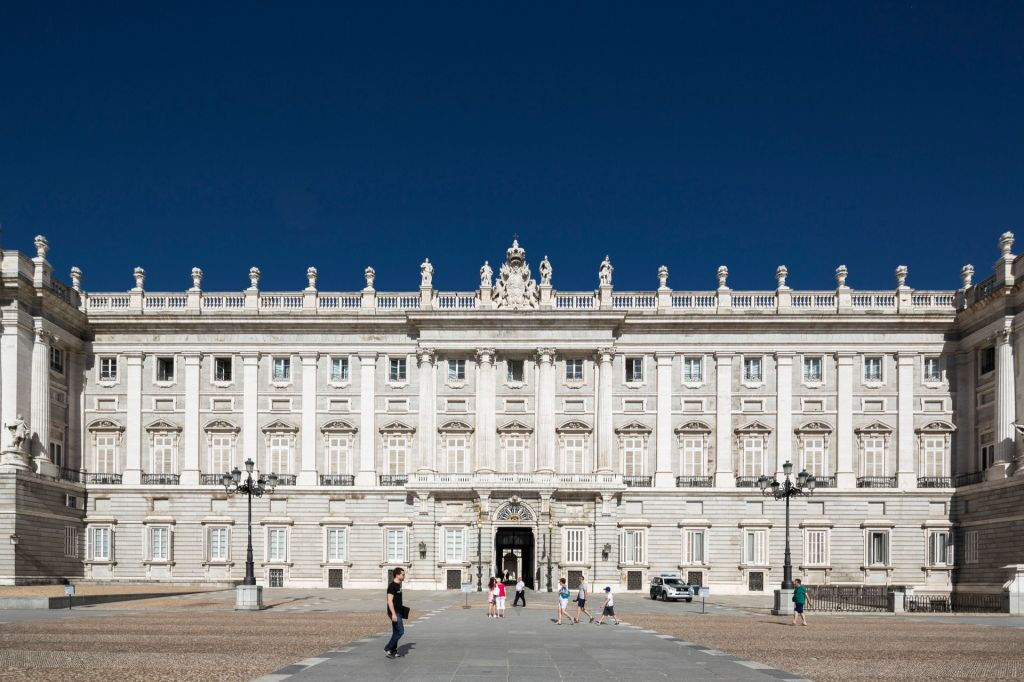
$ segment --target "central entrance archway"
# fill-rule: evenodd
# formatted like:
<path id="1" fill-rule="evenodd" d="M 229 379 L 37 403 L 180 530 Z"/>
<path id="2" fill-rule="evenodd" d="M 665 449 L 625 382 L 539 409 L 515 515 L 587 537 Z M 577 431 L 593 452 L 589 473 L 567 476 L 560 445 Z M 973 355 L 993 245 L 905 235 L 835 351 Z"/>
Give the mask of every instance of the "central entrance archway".
<path id="1" fill-rule="evenodd" d="M 529 589 L 535 589 L 534 563 L 535 547 L 533 527 L 515 526 L 517 527 L 499 527 L 495 535 L 495 543 L 494 554 L 496 566 L 494 567 L 495 575 L 512 582 L 521 577 Z"/>

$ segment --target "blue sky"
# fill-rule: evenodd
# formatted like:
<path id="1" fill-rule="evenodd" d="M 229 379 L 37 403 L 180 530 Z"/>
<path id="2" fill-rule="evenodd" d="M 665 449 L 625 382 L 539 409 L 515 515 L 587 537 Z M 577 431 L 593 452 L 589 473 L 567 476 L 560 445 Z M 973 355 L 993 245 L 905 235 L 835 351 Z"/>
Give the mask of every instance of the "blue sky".
<path id="1" fill-rule="evenodd" d="M 193 265 L 204 268 L 206 290 L 241 290 L 251 264 L 262 268 L 264 289 L 301 289 L 307 265 L 317 265 L 323 290 L 357 290 L 366 264 L 375 265 L 379 290 L 412 290 L 418 286 L 418 263 L 426 256 L 436 265 L 435 286 L 447 290 L 473 290 L 482 260 L 499 261 L 516 232 L 534 268 L 545 253 L 553 263 L 556 289 L 593 289 L 604 253 L 613 258 L 616 289 L 652 289 L 658 265 L 668 264 L 675 289 L 712 289 L 718 264 L 728 264 L 733 288 L 774 288 L 774 267 L 785 262 L 794 288 L 832 289 L 836 264 L 846 263 L 854 288 L 892 288 L 895 265 L 907 264 L 915 288 L 956 288 L 961 264 L 973 262 L 981 279 L 991 271 L 1000 232 L 1016 228 L 1024 242 L 1024 2 L 616 3 L 7 3 L 0 7 L 0 218 L 3 247 L 30 250 L 33 235 L 46 234 L 57 274 L 67 281 L 70 265 L 82 267 L 89 291 L 128 289 L 135 264 L 147 269 L 149 290 L 185 290 Z"/>

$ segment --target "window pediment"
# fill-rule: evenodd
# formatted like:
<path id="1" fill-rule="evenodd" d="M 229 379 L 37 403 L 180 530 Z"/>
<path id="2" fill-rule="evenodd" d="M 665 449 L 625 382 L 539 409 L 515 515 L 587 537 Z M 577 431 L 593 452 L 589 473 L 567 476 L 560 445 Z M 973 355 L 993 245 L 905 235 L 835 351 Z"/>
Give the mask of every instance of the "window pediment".
<path id="1" fill-rule="evenodd" d="M 794 431 L 799 434 L 830 434 L 833 430 L 832 426 L 827 423 L 820 421 L 810 421 L 798 427 Z"/>
<path id="2" fill-rule="evenodd" d="M 289 433 L 297 433 L 299 428 L 282 420 L 275 420 L 260 429 L 265 433 L 280 433 L 284 432 Z"/>
<path id="3" fill-rule="evenodd" d="M 180 432 L 183 427 L 163 419 L 159 419 L 152 422 L 144 428 L 149 432 Z"/>
<path id="4" fill-rule="evenodd" d="M 678 427 L 673 431 L 677 434 L 710 433 L 712 430 L 709 424 L 701 421 L 695 420 L 686 423 Z"/>
<path id="5" fill-rule="evenodd" d="M 227 433 L 233 433 L 237 434 L 241 429 L 236 425 L 224 420 L 217 419 L 209 422 L 204 427 L 204 431 L 208 432 Z"/>
<path id="6" fill-rule="evenodd" d="M 756 420 L 735 429 L 735 434 L 767 434 L 771 433 L 771 428 L 759 421 Z"/>
<path id="7" fill-rule="evenodd" d="M 879 434 L 890 434 L 893 432 L 893 428 L 880 421 L 876 421 L 865 426 L 854 429 L 854 432 L 858 434 L 868 434 L 872 433 Z"/>
<path id="8" fill-rule="evenodd" d="M 920 428 L 916 429 L 916 433 L 953 433 L 957 428 L 951 423 L 941 420 L 937 420 L 928 423 Z"/>
<path id="9" fill-rule="evenodd" d="M 451 420 L 441 424 L 438 428 L 438 432 L 449 433 L 471 433 L 475 430 L 472 426 L 465 422 L 457 420 Z"/>
<path id="10" fill-rule="evenodd" d="M 87 426 L 87 430 L 99 432 L 103 431 L 108 432 L 123 432 L 126 428 L 117 422 L 109 419 L 96 419 Z"/>
<path id="11" fill-rule="evenodd" d="M 534 428 L 518 420 L 512 420 L 497 428 L 498 433 L 532 433 Z"/>
<path id="12" fill-rule="evenodd" d="M 379 429 L 381 433 L 404 433 L 411 434 L 415 432 L 415 428 L 400 421 L 394 421 L 383 426 Z"/>
<path id="13" fill-rule="evenodd" d="M 357 431 L 356 427 L 344 420 L 332 420 L 322 425 L 320 430 L 324 433 L 353 433 Z"/>
<path id="14" fill-rule="evenodd" d="M 555 429 L 557 433 L 589 433 L 592 431 L 592 427 L 584 422 L 577 420 L 571 420 L 564 423 Z"/>
<path id="15" fill-rule="evenodd" d="M 615 429 L 615 433 L 620 434 L 637 434 L 648 435 L 652 433 L 652 428 L 638 421 L 632 421 Z"/>

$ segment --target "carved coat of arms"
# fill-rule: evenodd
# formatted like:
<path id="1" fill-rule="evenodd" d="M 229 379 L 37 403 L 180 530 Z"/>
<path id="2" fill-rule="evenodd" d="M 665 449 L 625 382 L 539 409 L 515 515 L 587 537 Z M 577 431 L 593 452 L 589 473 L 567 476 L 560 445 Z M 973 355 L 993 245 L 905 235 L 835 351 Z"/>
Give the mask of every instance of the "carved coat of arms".
<path id="1" fill-rule="evenodd" d="M 523 309 L 538 309 L 540 292 L 528 266 L 525 262 L 525 250 L 518 245 L 518 241 L 514 240 L 513 245 L 507 251 L 507 258 L 505 263 L 501 265 L 499 277 L 494 286 L 494 302 L 496 308 L 516 310 Z"/>

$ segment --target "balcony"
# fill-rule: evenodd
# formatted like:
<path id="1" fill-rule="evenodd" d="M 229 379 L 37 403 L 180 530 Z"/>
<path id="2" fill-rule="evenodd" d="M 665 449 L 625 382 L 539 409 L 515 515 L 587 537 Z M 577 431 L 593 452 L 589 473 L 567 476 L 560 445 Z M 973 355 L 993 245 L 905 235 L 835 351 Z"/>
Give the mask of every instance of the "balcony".
<path id="1" fill-rule="evenodd" d="M 93 473 L 83 472 L 83 481 L 88 484 L 111 485 L 118 485 L 122 483 L 122 474 L 116 473 Z"/>
<path id="2" fill-rule="evenodd" d="M 963 474 L 956 476 L 953 482 L 955 487 L 960 487 L 980 483 L 985 480 L 985 472 L 972 472 L 974 473 Z"/>
<path id="3" fill-rule="evenodd" d="M 676 487 L 693 487 L 708 488 L 713 487 L 713 476 L 676 476 Z"/>
<path id="4" fill-rule="evenodd" d="M 653 476 L 641 476 L 633 475 L 631 476 L 623 476 L 623 484 L 627 487 L 652 487 Z"/>
<path id="5" fill-rule="evenodd" d="M 379 478 L 379 482 L 380 486 L 396 487 L 405 486 L 408 481 L 408 475 L 381 475 Z"/>
<path id="6" fill-rule="evenodd" d="M 410 485 L 434 488 L 470 488 L 476 486 L 486 487 L 490 489 L 511 489 L 531 486 L 560 489 L 589 490 L 608 488 L 620 489 L 623 485 L 623 476 L 617 474 L 603 473 L 559 474 L 551 472 L 495 472 L 483 471 L 470 473 L 416 472 L 407 476 L 389 477 L 381 476 L 381 485 L 390 485 L 382 481 L 387 478 L 401 478 L 402 482 L 393 485 L 405 485 L 407 478 Z M 636 477 L 639 481 L 635 484 L 651 486 L 650 477 Z"/>
<path id="7" fill-rule="evenodd" d="M 59 479 L 62 480 L 77 483 L 85 483 L 85 472 L 83 471 L 61 467 L 58 474 Z"/>
<path id="8" fill-rule="evenodd" d="M 758 481 L 760 477 L 758 476 L 736 476 L 736 487 L 741 488 L 756 488 L 759 486 Z"/>
<path id="9" fill-rule="evenodd" d="M 296 475 L 288 474 L 279 474 L 277 477 L 277 486 L 296 486 L 297 477 Z"/>
<path id="10" fill-rule="evenodd" d="M 952 488 L 953 486 L 951 477 L 919 477 L 917 480 L 917 484 L 918 488 Z"/>
<path id="11" fill-rule="evenodd" d="M 883 476 L 881 477 L 861 477 L 857 479 L 857 488 L 897 488 L 897 478 L 894 476 Z"/>
<path id="12" fill-rule="evenodd" d="M 200 485 L 222 485 L 222 474 L 200 474 Z"/>
<path id="13" fill-rule="evenodd" d="M 815 484 L 816 488 L 836 488 L 836 476 L 815 476 Z"/>
<path id="14" fill-rule="evenodd" d="M 155 474 L 147 474 L 143 473 L 141 479 L 142 484 L 147 485 L 178 485 L 180 481 L 180 475 L 176 474 L 163 473 Z"/>
<path id="15" fill-rule="evenodd" d="M 333 474 L 331 475 L 319 475 L 320 486 L 353 486 L 356 478 L 352 475 L 338 474 Z"/>

